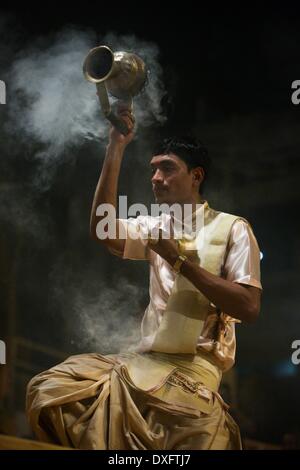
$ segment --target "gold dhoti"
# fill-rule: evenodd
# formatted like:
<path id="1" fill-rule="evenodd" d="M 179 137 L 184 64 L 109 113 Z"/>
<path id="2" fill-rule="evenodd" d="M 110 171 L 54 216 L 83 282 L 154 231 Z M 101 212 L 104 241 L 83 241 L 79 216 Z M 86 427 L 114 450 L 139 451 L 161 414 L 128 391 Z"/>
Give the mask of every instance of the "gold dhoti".
<path id="1" fill-rule="evenodd" d="M 241 449 L 241 441 L 238 427 L 228 412 L 228 408 L 218 393 L 221 373 L 217 367 L 200 356 L 187 354 L 179 355 L 150 352 L 146 354 L 129 353 L 114 355 L 87 354 L 72 356 L 62 363 L 34 377 L 28 385 L 27 402 L 27 412 L 30 423 L 35 433 L 40 440 L 80 449 L 137 450 Z"/>

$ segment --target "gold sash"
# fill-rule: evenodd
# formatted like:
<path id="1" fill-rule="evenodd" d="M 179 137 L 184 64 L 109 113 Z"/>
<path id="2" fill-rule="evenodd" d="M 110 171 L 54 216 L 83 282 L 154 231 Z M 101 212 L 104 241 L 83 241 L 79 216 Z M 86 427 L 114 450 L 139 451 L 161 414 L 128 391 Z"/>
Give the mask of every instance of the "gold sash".
<path id="1" fill-rule="evenodd" d="M 152 351 L 169 353 L 190 354 L 196 354 L 196 347 L 198 338 L 202 330 L 209 311 L 214 307 L 206 297 L 186 278 L 179 273 L 176 277 L 172 291 L 168 299 L 167 306 L 160 324 L 152 347 Z M 224 258 L 232 224 L 241 217 L 212 210 L 206 202 L 194 214 L 194 221 L 199 210 L 204 210 L 204 225 L 193 240 L 180 240 L 181 251 L 190 259 L 198 263 L 201 267 L 215 275 L 220 276 L 222 263 Z"/>

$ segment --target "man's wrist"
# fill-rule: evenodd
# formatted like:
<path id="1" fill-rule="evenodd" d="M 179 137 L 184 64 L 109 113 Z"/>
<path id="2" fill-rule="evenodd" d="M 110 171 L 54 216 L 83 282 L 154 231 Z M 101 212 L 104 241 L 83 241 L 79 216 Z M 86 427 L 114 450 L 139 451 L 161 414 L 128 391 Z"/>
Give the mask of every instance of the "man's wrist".
<path id="1" fill-rule="evenodd" d="M 122 155 L 126 147 L 126 144 L 113 140 L 109 140 L 107 147 L 107 151 L 111 151 L 114 152 L 116 151 L 121 153 Z"/>
<path id="2" fill-rule="evenodd" d="M 175 262 L 172 264 L 172 268 L 177 274 L 180 273 L 183 263 L 187 260 L 187 256 L 183 255 L 178 255 Z"/>
<path id="3" fill-rule="evenodd" d="M 174 253 L 176 254 L 171 254 L 167 257 L 165 259 L 170 265 L 172 268 L 173 266 L 178 258 L 178 257 L 180 253 Z"/>

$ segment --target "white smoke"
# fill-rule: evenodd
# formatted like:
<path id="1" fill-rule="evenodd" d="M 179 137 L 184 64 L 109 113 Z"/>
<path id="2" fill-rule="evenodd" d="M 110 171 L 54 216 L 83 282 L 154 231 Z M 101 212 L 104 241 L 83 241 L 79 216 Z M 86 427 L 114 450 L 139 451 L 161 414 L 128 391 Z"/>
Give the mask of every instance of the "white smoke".
<path id="1" fill-rule="evenodd" d="M 149 81 L 143 92 L 133 100 L 138 131 L 139 125 L 146 126 L 164 121 L 161 105 L 161 100 L 165 92 L 162 83 L 162 71 L 158 61 L 158 48 L 153 44 L 139 41 L 136 37 L 110 34 L 98 40 L 92 31 L 84 32 L 69 28 L 53 36 L 40 38 L 22 48 L 19 44 L 0 46 L 0 50 L 5 61 L 3 72 L 8 91 L 7 103 L 0 137 L 5 146 L 3 165 L 8 175 L 18 176 L 17 166 L 12 164 L 24 158 L 26 165 L 20 169 L 20 182 L 24 177 L 27 184 L 9 183 L 1 197 L 0 219 L 8 226 L 13 226 L 17 233 L 39 239 L 41 244 L 51 239 L 57 242 L 54 231 L 48 233 L 49 225 L 54 224 L 46 206 L 41 213 L 39 204 L 40 196 L 35 190 L 49 189 L 61 164 L 67 162 L 68 169 L 75 160 L 76 152 L 81 146 L 107 139 L 109 124 L 102 115 L 95 86 L 84 79 L 81 66 L 88 51 L 99 44 L 108 44 L 114 51 L 123 50 L 136 53 L 144 59 L 149 70 Z M 96 274 L 88 270 L 74 270 L 68 262 L 68 256 L 73 257 L 67 249 L 64 260 L 50 274 L 52 301 L 58 308 L 52 311 L 61 313 L 63 322 L 67 323 L 66 331 L 73 335 L 75 342 L 85 349 L 89 348 L 106 353 L 125 349 L 139 338 L 140 319 L 143 314 L 140 302 L 144 295 L 140 289 L 119 278 L 112 289 L 99 279 L 105 279 L 105 272 Z M 14 56 L 13 62 L 7 72 L 7 65 Z"/>
<path id="2" fill-rule="evenodd" d="M 137 344 L 140 337 L 140 328 L 141 314 L 138 300 L 140 295 L 140 289 L 136 286 L 130 285 L 126 279 L 120 279 L 118 285 L 114 289 L 103 285 L 99 285 L 99 294 L 92 299 L 86 296 L 81 292 L 76 295 L 74 299 L 74 307 L 75 319 L 77 319 L 77 328 L 76 339 L 80 345 L 82 347 L 102 353 L 116 353 L 130 349 Z M 137 319 L 137 313 L 140 313 L 140 317 Z"/>
<path id="3" fill-rule="evenodd" d="M 109 125 L 102 113 L 96 92 L 95 85 L 86 81 L 83 76 L 82 65 L 89 50 L 100 42 L 95 39 L 96 35 L 91 31 L 84 32 L 68 28 L 54 36 L 41 38 L 18 53 L 7 76 L 9 86 L 8 119 L 6 129 L 18 138 L 19 142 L 39 144 L 34 156 L 39 162 L 39 168 L 33 182 L 36 189 L 43 190 L 50 188 L 59 163 L 70 159 L 77 149 L 88 140 L 101 141 L 107 138 Z M 148 126 L 154 123 L 163 123 L 165 119 L 162 112 L 161 101 L 165 93 L 162 81 L 162 69 L 158 62 L 159 48 L 154 44 L 143 41 L 134 36 L 119 36 L 111 33 L 102 38 L 101 43 L 111 46 L 114 51 L 123 50 L 136 53 L 143 58 L 149 71 L 149 80 L 143 92 L 134 99 L 134 110 L 136 118 L 136 132 L 140 124 Z"/>
<path id="4" fill-rule="evenodd" d="M 49 47 L 39 43 L 27 50 L 22 51 L 12 66 L 10 82 L 10 98 L 9 109 L 12 126 L 14 130 L 21 131 L 25 136 L 47 146 L 43 154 L 43 158 L 60 156 L 72 145 L 78 145 L 85 138 L 98 138 L 104 136 L 105 126 L 99 118 L 100 111 L 95 96 L 95 90 L 83 79 L 82 64 L 87 51 L 93 46 L 93 34 L 68 30 L 57 35 Z"/>
<path id="5" fill-rule="evenodd" d="M 50 299 L 51 310 L 56 315 L 62 315 L 65 326 L 74 348 L 78 351 L 83 350 L 97 351 L 104 354 L 111 353 L 116 353 L 130 349 L 140 341 L 140 325 L 144 310 L 141 304 L 145 297 L 145 289 L 129 283 L 127 279 L 120 276 L 108 284 L 103 281 L 105 269 L 105 264 L 103 264 L 104 273 L 98 274 L 100 280 L 88 264 L 81 263 L 81 270 L 74 269 L 75 264 L 69 259 L 68 255 L 65 254 L 54 263 L 49 277 L 50 283 Z"/>
<path id="6" fill-rule="evenodd" d="M 10 102 L 9 106 L 10 120 L 10 128 L 44 145 L 44 150 L 38 155 L 44 159 L 50 159 L 60 157 L 72 146 L 77 146 L 83 143 L 83 139 L 104 139 L 107 135 L 108 125 L 101 113 L 95 86 L 84 79 L 82 71 L 82 65 L 85 57 L 89 50 L 96 45 L 95 36 L 92 32 L 84 32 L 68 29 L 56 35 L 52 40 L 48 38 L 38 41 L 28 49 L 21 51 L 12 66 L 10 76 Z M 149 125 L 155 121 L 163 122 L 164 118 L 161 109 L 161 99 L 165 93 L 161 79 L 162 70 L 158 62 L 158 49 L 156 45 L 140 41 L 134 36 L 125 36 L 119 37 L 113 34 L 109 34 L 101 40 L 101 44 L 108 44 L 115 50 L 133 51 L 140 55 L 145 61 L 149 70 L 149 79 L 148 84 L 140 96 L 135 99 L 135 112 L 138 124 Z"/>
<path id="7" fill-rule="evenodd" d="M 5 226 L 13 229 L 19 240 L 23 240 L 29 237 L 33 238 L 35 246 L 45 244 L 50 238 L 49 230 L 51 227 L 51 222 L 44 213 L 39 212 L 35 206 L 34 198 L 26 185 L 24 185 L 13 183 L 0 183 L 0 219 L 3 228 Z"/>

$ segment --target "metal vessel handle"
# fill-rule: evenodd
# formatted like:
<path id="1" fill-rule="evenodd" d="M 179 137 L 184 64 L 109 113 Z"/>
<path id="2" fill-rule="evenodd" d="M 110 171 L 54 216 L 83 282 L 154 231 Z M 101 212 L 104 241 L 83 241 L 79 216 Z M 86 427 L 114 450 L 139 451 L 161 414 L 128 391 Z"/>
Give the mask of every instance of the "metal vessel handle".
<path id="1" fill-rule="evenodd" d="M 101 82 L 96 84 L 97 92 L 102 110 L 105 116 L 112 124 L 117 130 L 125 136 L 129 134 L 129 130 L 125 122 L 121 119 L 112 111 L 106 87 L 105 82 Z M 129 98 L 126 102 L 126 106 L 132 111 L 132 98 Z"/>

